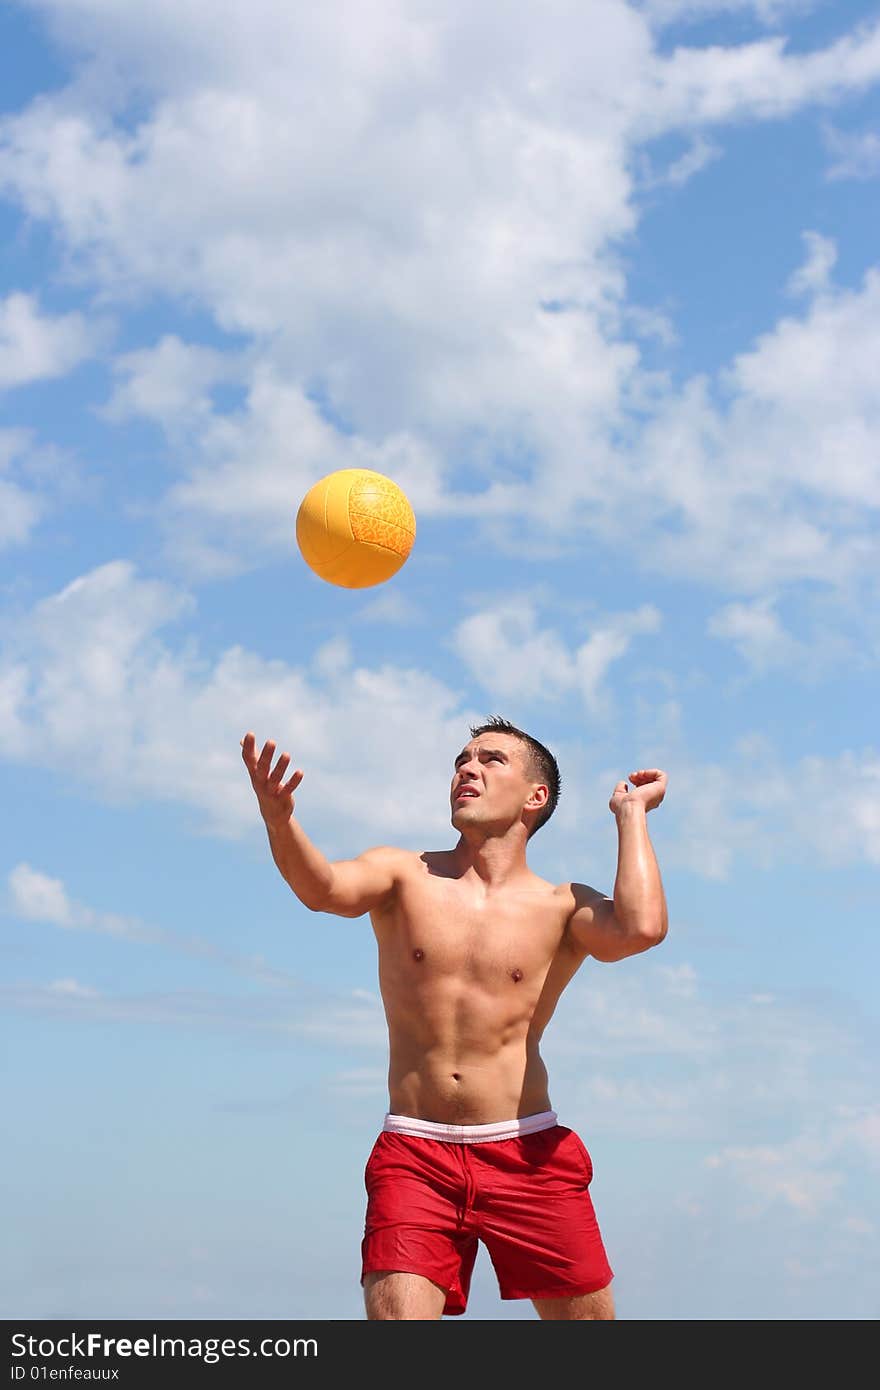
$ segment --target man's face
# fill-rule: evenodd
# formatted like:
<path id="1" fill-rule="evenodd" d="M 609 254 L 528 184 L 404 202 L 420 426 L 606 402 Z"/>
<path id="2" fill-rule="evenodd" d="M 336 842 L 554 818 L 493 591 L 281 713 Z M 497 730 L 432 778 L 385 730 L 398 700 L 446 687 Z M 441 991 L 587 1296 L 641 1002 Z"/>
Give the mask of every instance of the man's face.
<path id="1" fill-rule="evenodd" d="M 536 784 L 529 774 L 527 763 L 527 750 L 521 741 L 508 734 L 487 732 L 469 740 L 455 760 L 450 796 L 452 825 L 459 829 L 471 825 L 509 825 L 517 821 Z"/>

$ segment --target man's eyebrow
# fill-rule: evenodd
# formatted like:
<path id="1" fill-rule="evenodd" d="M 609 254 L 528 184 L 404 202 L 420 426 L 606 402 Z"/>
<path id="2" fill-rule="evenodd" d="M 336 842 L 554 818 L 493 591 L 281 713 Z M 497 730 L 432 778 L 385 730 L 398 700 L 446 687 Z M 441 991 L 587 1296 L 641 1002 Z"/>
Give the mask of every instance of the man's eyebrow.
<path id="1" fill-rule="evenodd" d="M 482 747 L 478 751 L 481 755 L 483 753 L 500 756 L 507 760 L 508 756 L 505 750 Z M 455 759 L 454 766 L 458 766 L 459 762 L 468 756 L 468 750 L 463 750 Z"/>

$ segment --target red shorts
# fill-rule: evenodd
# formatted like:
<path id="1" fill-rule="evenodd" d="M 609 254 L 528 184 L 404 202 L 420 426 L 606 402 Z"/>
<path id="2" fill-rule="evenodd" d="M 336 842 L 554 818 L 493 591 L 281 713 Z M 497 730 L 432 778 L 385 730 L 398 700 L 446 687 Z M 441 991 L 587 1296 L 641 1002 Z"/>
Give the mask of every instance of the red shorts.
<path id="1" fill-rule="evenodd" d="M 362 1252 L 362 1276 L 375 1271 L 407 1272 L 424 1276 L 447 1290 L 445 1315 L 464 1313 L 479 1241 L 485 1245 L 496 1273 L 501 1299 L 570 1297 L 603 1289 L 613 1278 L 588 1190 L 592 1177 L 592 1161 L 577 1133 L 558 1124 L 534 1133 L 489 1142 L 455 1143 L 383 1131 L 378 1136 L 365 1168 L 367 1207 Z"/>

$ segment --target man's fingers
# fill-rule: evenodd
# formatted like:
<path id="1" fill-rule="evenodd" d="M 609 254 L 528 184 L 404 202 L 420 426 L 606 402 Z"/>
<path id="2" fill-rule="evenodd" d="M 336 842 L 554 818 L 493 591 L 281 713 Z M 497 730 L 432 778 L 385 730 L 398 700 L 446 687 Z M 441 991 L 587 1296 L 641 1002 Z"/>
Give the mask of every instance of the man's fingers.
<path id="1" fill-rule="evenodd" d="M 258 760 L 255 755 L 256 744 L 254 732 L 248 731 L 240 741 L 243 759 L 259 792 L 263 783 L 274 791 L 279 791 L 283 794 L 292 793 L 302 780 L 304 773 L 299 769 L 295 770 L 287 782 L 283 784 L 283 779 L 290 766 L 291 758 L 289 753 L 283 751 L 272 770 L 272 762 L 276 746 L 274 740 L 267 740 L 264 744 Z"/>
<path id="2" fill-rule="evenodd" d="M 276 747 L 274 740 L 267 740 L 264 744 L 257 763 L 257 771 L 264 775 L 268 775 Z"/>
<path id="3" fill-rule="evenodd" d="M 268 780 L 272 784 L 276 785 L 280 783 L 291 761 L 289 753 L 284 752 L 279 758 Z"/>
<path id="4" fill-rule="evenodd" d="M 242 758 L 248 770 L 249 774 L 253 777 L 257 764 L 255 749 L 255 737 L 253 733 L 249 731 L 240 742 L 242 753 Z"/>

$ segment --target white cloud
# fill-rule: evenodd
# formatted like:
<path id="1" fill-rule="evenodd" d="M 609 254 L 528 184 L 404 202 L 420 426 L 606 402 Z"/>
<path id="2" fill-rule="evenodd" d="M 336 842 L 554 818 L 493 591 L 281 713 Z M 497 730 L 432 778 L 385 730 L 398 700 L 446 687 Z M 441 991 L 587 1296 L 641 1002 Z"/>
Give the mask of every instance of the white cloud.
<path id="1" fill-rule="evenodd" d="M 25 863 L 19 863 L 8 874 L 10 908 L 13 913 L 26 921 L 47 923 L 67 929 L 95 933 L 129 943 L 158 946 L 172 953 L 230 968 L 234 973 L 288 989 L 299 985 L 298 977 L 272 967 L 259 955 L 244 956 L 223 951 L 210 939 L 165 930 L 144 924 L 137 919 L 110 912 L 99 912 L 70 898 L 63 882 L 35 869 Z"/>
<path id="2" fill-rule="evenodd" d="M 0 123 L 0 181 L 30 216 L 48 221 L 68 250 L 68 268 L 107 299 L 167 294 L 196 307 L 247 347 L 225 354 L 169 337 L 120 359 L 110 418 L 145 415 L 165 428 L 182 476 L 161 504 L 175 558 L 201 574 L 225 574 L 291 547 L 291 517 L 307 483 L 334 467 L 360 463 L 398 477 L 421 514 L 470 516 L 508 548 L 527 520 L 534 547 L 586 537 L 610 541 L 638 526 L 637 563 L 751 590 L 806 578 L 841 584 L 864 570 L 872 546 L 862 509 L 875 503 L 876 394 L 867 367 L 876 355 L 877 289 L 869 274 L 862 290 L 815 295 L 801 320 L 783 320 L 715 382 L 695 379 L 680 393 L 643 373 L 631 332 L 670 331 L 657 311 L 628 303 L 618 246 L 638 225 L 634 156 L 644 139 L 679 130 L 693 142 L 666 180 L 681 181 L 713 154 L 707 124 L 771 117 L 859 92 L 880 77 L 880 28 L 866 24 L 816 52 L 789 52 L 779 36 L 756 44 L 657 53 L 648 18 L 620 0 L 554 0 L 550 13 L 453 3 L 431 16 L 383 0 L 357 13 L 330 3 L 317 18 L 299 8 L 226 0 L 222 24 L 209 1 L 126 5 L 125 24 L 100 0 L 46 1 L 42 10 L 82 59 L 76 80 Z M 813 242 L 801 287 L 817 289 L 828 265 L 827 242 Z M 139 122 L 117 118 L 132 83 L 142 95 Z M 243 402 L 221 410 L 214 387 L 232 382 Z M 649 400 L 643 431 L 627 412 Z"/>
<path id="3" fill-rule="evenodd" d="M 788 286 L 789 292 L 795 295 L 814 295 L 829 288 L 830 274 L 837 260 L 837 247 L 833 240 L 813 231 L 808 231 L 803 234 L 807 254 L 805 261 L 791 277 Z"/>
<path id="4" fill-rule="evenodd" d="M 847 132 L 826 125 L 824 132 L 825 145 L 833 160 L 827 171 L 827 179 L 832 180 L 867 180 L 880 176 L 880 133 L 872 130 Z"/>
<path id="5" fill-rule="evenodd" d="M 860 754 L 847 750 L 835 756 L 806 755 L 789 765 L 761 738 L 743 739 L 730 766 L 695 765 L 686 759 L 672 762 L 675 786 L 699 788 L 699 799 L 663 809 L 674 818 L 676 830 L 665 848 L 666 862 L 686 864 L 693 872 L 720 880 L 726 879 L 740 856 L 768 869 L 784 861 L 797 861 L 808 855 L 810 863 L 836 868 L 851 863 L 880 864 L 880 755 L 869 747 Z"/>
<path id="6" fill-rule="evenodd" d="M 845 999 L 804 1001 L 793 995 L 758 1004 L 728 989 L 721 992 L 690 965 L 662 966 L 664 948 L 610 969 L 587 962 L 565 992 L 541 1047 L 565 1121 L 599 1141 L 674 1144 L 677 1162 L 684 1143 L 694 1159 L 701 1153 L 710 1181 L 703 1195 L 713 1204 L 733 1177 L 737 1218 L 757 1219 L 776 1203 L 808 1220 L 826 1219 L 831 1210 L 854 1215 L 847 1183 L 876 1164 L 876 1119 L 870 1058 L 859 1044 Z"/>
<path id="7" fill-rule="evenodd" d="M 185 342 L 171 335 L 153 347 L 122 356 L 115 365 L 120 382 L 103 414 L 114 422 L 142 416 L 161 426 L 180 461 L 182 476 L 161 501 L 160 518 L 172 556 L 197 574 L 223 574 L 295 550 L 295 518 L 302 498 L 314 482 L 338 468 L 363 467 L 387 474 L 403 488 L 419 517 L 456 505 L 441 497 L 439 462 L 421 440 L 401 432 L 371 444 L 331 423 L 300 385 L 283 380 L 273 363 L 254 355 L 230 355 Z M 213 388 L 233 382 L 242 392 L 241 404 L 223 411 L 215 407 Z"/>
<path id="8" fill-rule="evenodd" d="M 671 164 L 665 172 L 664 182 L 674 187 L 682 186 L 711 163 L 721 156 L 721 150 L 717 143 L 708 140 L 703 137 L 697 137 L 686 152 Z"/>
<path id="9" fill-rule="evenodd" d="M 519 526 L 518 516 L 529 516 L 529 546 L 540 545 L 540 527 L 564 545 L 576 527 L 618 543 L 621 533 L 639 537 L 634 559 L 641 565 L 694 576 L 716 585 L 758 591 L 808 578 L 842 586 L 871 577 L 867 559 L 873 549 L 871 509 L 880 506 L 880 484 L 875 451 L 880 399 L 870 367 L 879 350 L 880 274 L 871 270 L 858 290 L 835 289 L 828 279 L 835 247 L 817 233 L 806 233 L 807 258 L 791 285 L 809 298 L 801 314 L 784 318 L 713 382 L 696 377 L 680 391 L 656 395 L 649 420 L 626 454 L 595 437 L 586 471 L 575 419 L 562 417 L 530 475 L 491 484 L 485 493 L 455 494 L 449 461 L 416 435 L 391 435 L 376 445 L 337 429 L 297 385 L 283 381 L 269 361 L 254 360 L 245 367 L 247 391 L 241 407 L 219 414 L 206 400 L 201 349 L 187 367 L 187 347 L 176 343 L 172 356 L 180 391 L 172 413 L 192 426 L 182 478 L 162 504 L 174 551 L 198 569 L 221 571 L 293 549 L 294 515 L 306 488 L 326 471 L 343 466 L 373 467 L 394 477 L 409 495 L 418 516 L 462 515 L 488 526 Z M 165 347 L 154 358 L 139 353 L 137 370 L 149 381 Z M 567 679 L 550 672 L 548 685 Z"/>
<path id="10" fill-rule="evenodd" d="M 28 539 L 41 513 L 41 506 L 34 497 L 22 488 L 10 483 L 4 479 L 0 479 L 0 547 L 21 544 Z"/>
<path id="11" fill-rule="evenodd" d="M 725 1149 L 708 1160 L 709 1166 L 723 1169 L 738 1196 L 737 1204 L 741 1213 L 756 1216 L 773 1203 L 779 1201 L 809 1216 L 815 1216 L 829 1205 L 843 1182 L 843 1175 L 837 1171 L 828 1171 L 811 1164 L 810 1155 L 803 1156 L 801 1140 L 776 1148 L 764 1146 Z"/>
<path id="12" fill-rule="evenodd" d="M 777 1201 L 813 1219 L 841 1200 L 842 1174 L 876 1166 L 880 1151 L 877 1109 L 872 1102 L 870 1059 L 859 1048 L 845 1004 L 782 998 L 761 1008 L 731 992 L 720 995 L 708 988 L 692 965 L 663 966 L 651 955 L 610 969 L 588 961 L 563 995 L 543 1046 L 563 1122 L 580 1127 L 585 1134 L 688 1145 L 724 1181 L 736 1174 L 739 1214 L 755 1218 Z M 7 985 L 0 991 L 4 1004 L 13 1009 L 77 1020 L 258 1032 L 351 1054 L 328 1081 L 330 1091 L 353 1100 L 381 1095 L 387 1084 L 387 1030 L 379 996 L 362 988 L 337 994 L 311 989 L 292 994 L 266 991 L 240 995 L 185 990 L 139 994 L 100 993 L 69 977 L 48 984 Z"/>
<path id="13" fill-rule="evenodd" d="M 721 157 L 722 149 L 718 143 L 710 140 L 701 134 L 697 134 L 683 153 L 669 163 L 664 171 L 656 173 L 648 172 L 643 179 L 641 187 L 649 189 L 664 187 L 680 188 L 711 163 Z"/>
<path id="14" fill-rule="evenodd" d="M 156 93 L 149 112 L 133 133 L 93 114 L 101 87 L 89 84 L 41 101 L 5 124 L 5 153 L 0 168 L 31 213 L 57 222 L 76 259 L 109 289 L 150 288 L 202 302 L 222 326 L 272 341 L 285 379 L 301 382 L 319 374 L 335 404 L 373 437 L 419 420 L 454 429 L 493 408 L 526 411 L 564 396 L 611 400 L 629 354 L 597 334 L 594 310 L 620 281 L 602 254 L 605 241 L 633 226 L 621 145 L 623 117 L 611 95 L 627 89 L 626 74 L 648 51 L 643 26 L 626 6 L 609 0 L 558 5 L 558 23 L 573 26 L 581 41 L 560 55 L 555 26 L 506 12 L 500 27 L 495 13 L 454 4 L 434 19 L 410 16 L 391 3 L 370 6 L 369 16 L 330 4 L 320 19 L 272 4 L 228 5 L 220 27 L 214 6 L 199 2 L 183 7 L 130 5 L 121 28 L 101 5 L 76 5 L 76 39 Z M 541 315 L 538 305 L 547 300 L 573 300 L 585 307 L 584 317 Z M 595 358 L 590 373 L 579 371 L 576 357 L 585 350 Z M 72 11 L 53 6 L 58 25 L 71 25 Z"/>
<path id="15" fill-rule="evenodd" d="M 99 997 L 98 991 L 84 985 L 72 978 L 63 978 L 49 984 L 48 991 L 53 994 L 83 999 L 95 999 Z"/>
<path id="16" fill-rule="evenodd" d="M 187 599 L 164 585 L 138 578 L 130 566 L 117 562 L 100 568 L 35 606 L 11 635 L 0 671 L 0 751 L 11 760 L 38 757 L 115 800 L 148 797 L 190 808 L 201 831 L 223 834 L 257 833 L 258 814 L 240 754 L 240 739 L 248 729 L 290 751 L 306 773 L 299 796 L 327 849 L 355 851 L 384 837 L 422 848 L 424 835 L 449 837 L 448 791 L 452 757 L 466 728 L 484 715 L 463 707 L 458 690 L 413 667 L 383 665 L 373 669 L 355 664 L 344 644 L 324 645 L 296 666 L 233 647 L 207 662 L 192 641 L 182 640 L 176 650 L 159 636 L 190 607 Z M 831 865 L 880 861 L 880 761 L 873 750 L 804 757 L 792 768 L 758 740 L 745 740 L 728 765 L 697 764 L 674 736 L 651 745 L 674 790 L 661 813 L 675 827 L 665 857 L 706 877 L 723 879 L 741 856 L 760 864 L 804 856 Z M 539 634 L 527 613 L 518 629 L 507 612 L 484 615 L 490 636 L 464 644 L 460 627 L 453 639 L 479 670 L 480 659 L 494 663 L 493 693 L 523 689 L 515 663 L 518 647 L 555 663 L 572 693 L 595 696 L 597 686 L 585 685 L 583 653 L 592 654 L 591 679 L 607 667 L 615 635 L 619 646 L 657 623 L 652 609 L 601 621 L 606 639 L 598 660 L 594 633 L 575 653 L 568 652 L 557 633 Z M 585 821 L 603 816 L 613 783 L 630 769 L 592 768 L 588 784 L 566 795 L 577 824 L 562 816 L 559 827 L 580 839 Z"/>
<path id="17" fill-rule="evenodd" d="M 730 421 L 733 431 L 751 434 L 751 443 L 761 448 L 778 481 L 810 490 L 816 500 L 874 508 L 880 506 L 880 475 L 873 446 L 880 414 L 880 395 L 871 365 L 880 342 L 880 272 L 870 270 L 859 289 L 818 296 L 802 319 L 785 318 L 749 352 L 737 357 L 730 371 L 730 386 L 741 396 Z M 746 464 L 739 447 L 736 462 Z"/>
<path id="18" fill-rule="evenodd" d="M 360 621 L 399 625 L 403 626 L 415 624 L 424 618 L 424 613 L 417 603 L 399 590 L 382 590 L 376 597 L 367 600 L 360 610 Z"/>
<path id="19" fill-rule="evenodd" d="M 660 976 L 667 982 L 667 988 L 670 994 L 685 999 L 695 998 L 697 991 L 697 974 L 694 968 L 688 962 L 676 967 L 658 966 Z"/>
<path id="20" fill-rule="evenodd" d="M 0 429 L 0 548 L 23 544 L 27 541 L 45 509 L 44 499 L 30 488 L 22 485 L 19 481 L 2 475 L 11 469 L 27 453 L 29 446 L 29 436 L 25 430 Z"/>
<path id="21" fill-rule="evenodd" d="M 349 994 L 329 994 L 319 990 L 305 991 L 295 1000 L 287 993 L 218 994 L 207 991 L 176 991 L 134 995 L 102 993 L 67 977 L 47 984 L 0 985 L 0 1000 L 7 1008 L 76 1021 L 179 1027 L 218 1030 L 234 1033 L 242 1031 L 268 1033 L 278 1039 L 307 1039 L 337 1050 L 354 1048 L 381 1052 L 388 1044 L 381 1006 Z"/>
<path id="22" fill-rule="evenodd" d="M 788 15 L 810 11 L 822 0 L 634 0 L 638 8 L 643 11 L 656 23 L 662 25 L 691 21 L 700 21 L 715 16 L 743 12 L 753 15 L 755 19 L 766 24 L 776 24 Z"/>
<path id="23" fill-rule="evenodd" d="M 810 661 L 814 655 L 810 647 L 797 641 L 784 628 L 778 615 L 774 610 L 775 600 L 770 595 L 750 602 L 728 604 L 710 617 L 707 630 L 711 636 L 732 642 L 745 661 L 757 672 L 779 668 L 791 671 L 793 666 Z"/>
<path id="24" fill-rule="evenodd" d="M 708 1158 L 708 1165 L 734 1175 L 737 1189 L 741 1192 L 740 1207 L 753 1215 L 762 1213 L 773 1202 L 780 1201 L 809 1217 L 815 1217 L 828 1207 L 844 1183 L 853 1162 L 866 1159 L 875 1167 L 880 1157 L 880 1112 L 866 1104 L 854 1109 L 850 1106 L 830 1108 L 820 1123 L 809 1122 L 800 1134 L 775 1147 L 726 1147 Z M 854 1229 L 864 1228 L 864 1216 L 855 1220 Z"/>
<path id="25" fill-rule="evenodd" d="M 119 355 L 113 364 L 118 383 L 102 414 L 109 420 L 122 421 L 139 417 L 153 420 L 171 433 L 182 433 L 187 437 L 194 435 L 212 409 L 211 389 L 219 384 L 241 379 L 242 368 L 237 355 L 186 343 L 174 334 L 167 334 L 152 348 L 145 348 Z"/>
<path id="26" fill-rule="evenodd" d="M 873 1239 L 877 1228 L 872 1221 L 859 1216 L 851 1216 L 844 1218 L 843 1225 L 844 1229 L 859 1236 L 864 1236 Z"/>
<path id="27" fill-rule="evenodd" d="M 578 686 L 588 708 L 596 713 L 607 707 L 608 697 L 602 686 L 610 665 L 626 656 L 635 635 L 652 634 L 659 630 L 662 620 L 659 611 L 648 603 L 634 612 L 611 615 L 593 630 L 586 642 L 577 649 L 575 656 Z"/>
<path id="28" fill-rule="evenodd" d="M 732 47 L 677 48 L 667 60 L 658 63 L 655 104 L 645 116 L 645 126 L 658 131 L 734 120 L 780 118 L 805 105 L 834 103 L 849 94 L 865 90 L 880 78 L 880 24 L 874 20 L 835 41 L 826 48 L 804 53 L 786 53 L 786 40 L 782 35 Z"/>
<path id="29" fill-rule="evenodd" d="M 52 443 L 41 443 L 32 429 L 23 427 L 0 428 L 0 549 L 23 546 L 30 541 L 38 525 L 82 493 L 81 469 L 76 460 Z"/>
<path id="30" fill-rule="evenodd" d="M 843 586 L 871 574 L 870 557 L 875 550 L 873 513 L 880 505 L 880 471 L 877 466 L 876 438 L 880 421 L 880 394 L 872 367 L 880 351 L 880 273 L 871 269 L 858 290 L 830 290 L 811 298 L 803 314 L 784 318 L 749 351 L 739 355 L 715 386 L 704 378 L 693 378 L 679 395 L 666 397 L 639 442 L 641 469 L 625 480 L 632 510 L 645 527 L 651 526 L 665 504 L 665 523 L 656 535 L 649 529 L 645 552 L 652 565 L 744 591 L 758 592 L 807 578 Z M 622 487 L 615 501 L 623 515 Z"/>
<path id="31" fill-rule="evenodd" d="M 197 812 L 199 826 L 210 832 L 237 834 L 259 826 L 258 811 L 240 754 L 240 739 L 249 728 L 261 739 L 273 737 L 302 761 L 306 775 L 300 795 L 336 845 L 346 840 L 353 826 L 372 841 L 378 833 L 407 837 L 449 829 L 448 792 L 452 752 L 477 713 L 461 708 L 459 693 L 419 670 L 403 667 L 362 668 L 352 665 L 344 648 L 324 651 L 314 668 L 261 657 L 234 646 L 209 663 L 184 639 L 174 651 L 158 634 L 192 608 L 190 599 L 161 583 L 138 578 L 129 564 L 115 561 L 77 579 L 58 594 L 41 601 L 11 635 L 0 670 L 0 751 L 11 760 L 38 757 L 118 801 L 146 796 L 176 802 Z"/>
<path id="32" fill-rule="evenodd" d="M 566 692 L 578 692 L 587 708 L 597 715 L 606 708 L 607 698 L 603 683 L 612 665 L 626 654 L 635 636 L 658 631 L 662 617 L 652 605 L 645 605 L 636 612 L 607 615 L 596 621 L 587 640 L 572 650 L 555 630 L 540 627 L 536 604 L 524 596 L 507 599 L 461 621 L 453 635 L 451 644 L 476 681 L 500 698 L 553 699 Z"/>
<path id="33" fill-rule="evenodd" d="M 474 679 L 502 699 L 514 696 L 551 698 L 574 683 L 573 663 L 563 642 L 556 632 L 538 630 L 536 609 L 526 598 L 513 600 L 472 615 L 459 624 L 452 638 L 454 650 Z"/>
<path id="34" fill-rule="evenodd" d="M 841 1113 L 842 1122 L 846 1135 L 858 1143 L 874 1165 L 880 1165 L 880 1109 L 865 1107 L 854 1113 L 850 1109 L 844 1108 Z"/>
<path id="35" fill-rule="evenodd" d="M 78 311 L 56 316 L 41 314 L 33 296 L 16 291 L 0 301 L 0 390 L 65 375 L 94 353 L 102 335 Z"/>
<path id="36" fill-rule="evenodd" d="M 60 926 L 68 927 L 74 925 L 74 915 L 62 882 L 32 869 L 28 864 L 20 863 L 9 873 L 9 884 L 13 909 L 21 916 L 29 920 L 48 921 Z"/>

